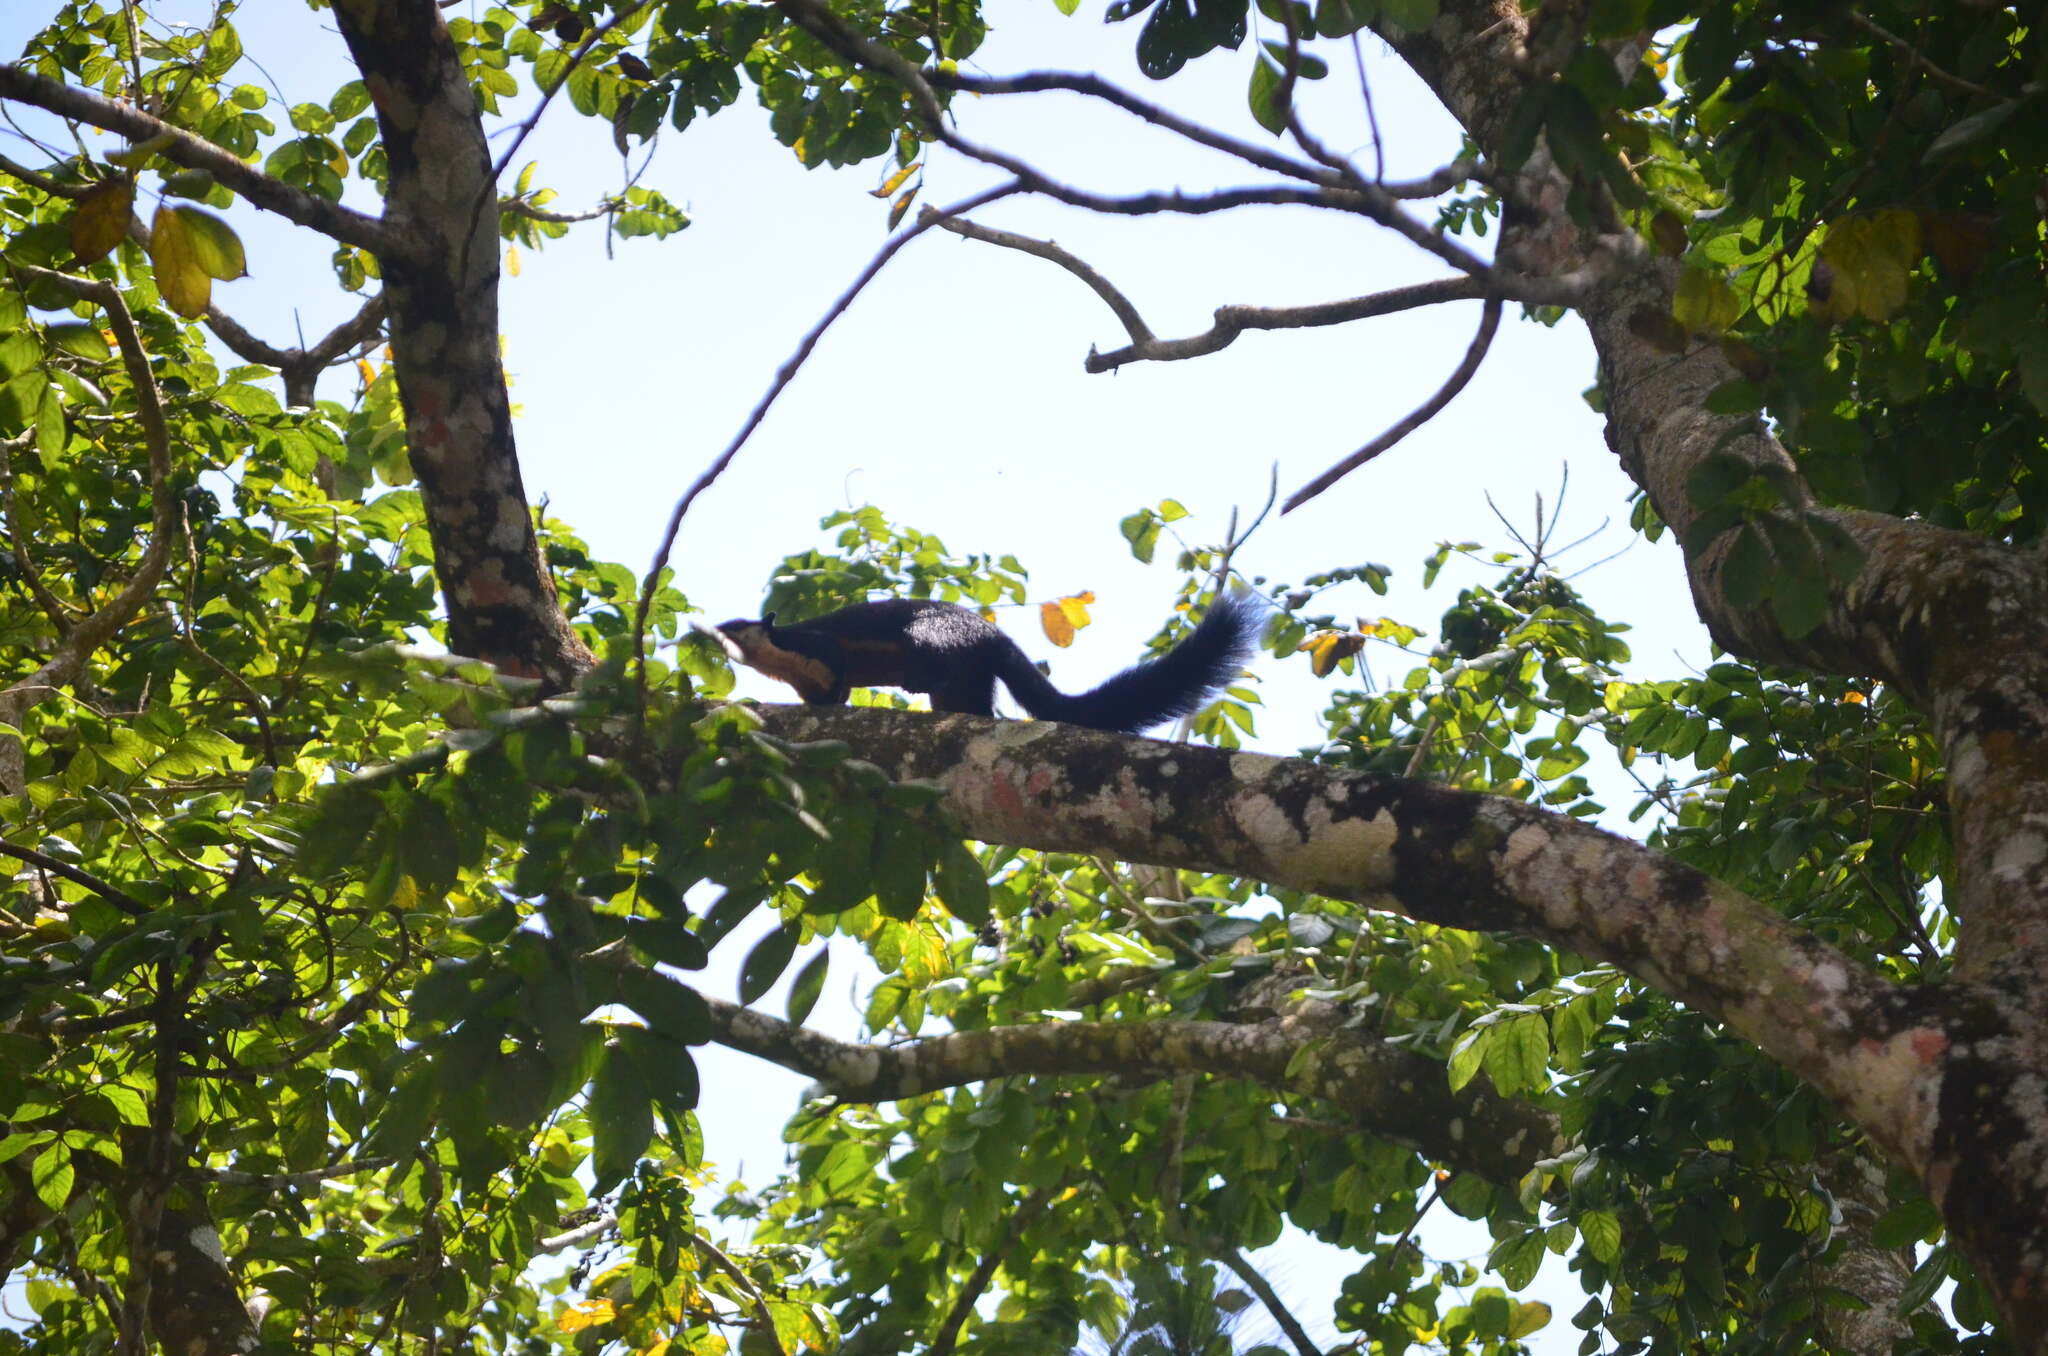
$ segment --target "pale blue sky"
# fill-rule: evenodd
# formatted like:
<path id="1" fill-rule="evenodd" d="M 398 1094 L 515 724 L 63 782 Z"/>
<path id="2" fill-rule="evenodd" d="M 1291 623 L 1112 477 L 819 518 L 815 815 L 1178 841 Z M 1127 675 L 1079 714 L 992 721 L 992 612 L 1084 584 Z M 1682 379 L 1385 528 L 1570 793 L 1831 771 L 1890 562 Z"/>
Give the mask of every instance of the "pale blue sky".
<path id="1" fill-rule="evenodd" d="M 1092 588 L 1098 621 L 1054 666 L 1062 686 L 1079 687 L 1131 661 L 1174 594 L 1170 550 L 1149 572 L 1131 560 L 1115 523 L 1133 509 L 1171 495 L 1197 515 L 1181 527 L 1193 540 L 1216 540 L 1233 506 L 1255 511 L 1276 461 L 1283 495 L 1379 432 L 1434 390 L 1463 354 L 1479 313 L 1473 302 L 1320 331 L 1249 335 L 1210 358 L 1085 375 L 1084 354 L 1123 342 L 1112 316 L 1080 283 L 1046 262 L 933 232 L 900 255 L 828 336 L 748 449 L 686 522 L 674 560 L 682 589 L 713 618 L 756 614 L 767 573 L 784 555 L 820 544 L 815 521 L 838 506 L 871 502 L 961 551 L 1015 552 L 1032 571 L 1034 601 Z M 672 501 L 724 444 L 802 334 L 884 240 L 886 205 L 867 195 L 887 169 L 807 172 L 771 138 L 749 87 L 738 106 L 665 139 L 645 182 L 691 212 L 695 224 L 667 242 L 618 241 L 611 261 L 594 225 L 523 259 L 504 287 L 504 328 L 527 488 L 607 556 L 643 570 Z M 1395 569 L 1393 596 L 1330 594 L 1334 610 L 1431 624 L 1462 580 L 1419 592 L 1419 559 L 1441 539 L 1507 544 L 1484 495 L 1526 529 L 1534 495 L 1552 498 L 1567 465 L 1572 481 L 1561 541 L 1613 522 L 1572 564 L 1584 565 L 1626 543 L 1627 488 L 1580 393 L 1592 380 L 1591 348 L 1575 320 L 1548 331 L 1509 315 L 1485 368 L 1441 418 L 1294 515 L 1270 520 L 1237 559 L 1244 571 L 1282 580 L 1373 559 Z M 1287 304 L 1345 297 L 1445 275 L 1444 266 L 1361 219 L 1266 207 L 1196 218 L 1100 219 L 1049 203 L 1011 200 L 980 219 L 1065 244 L 1119 284 L 1162 337 L 1201 331 L 1219 303 Z M 968 136 L 1019 153 L 1065 181 L 1113 192 L 1254 182 L 1261 176 L 1081 98 L 1037 95 L 959 99 L 954 108 Z M 1239 135 L 1265 139 L 1244 108 L 1252 48 L 1211 56 L 1159 86 L 1135 73 L 1135 24 L 1104 27 L 1097 0 L 1063 19 L 1048 0 L 990 0 L 993 35 L 971 66 L 998 74 L 1039 67 L 1090 68 Z M 219 288 L 217 300 L 266 339 L 314 337 L 354 308 L 330 281 L 328 242 L 238 206 L 252 277 Z M 1635 548 L 1576 582 L 1599 610 L 1638 626 L 1631 638 L 1644 677 L 1704 664 L 1708 653 L 1669 543 Z M 763 1178 L 780 1160 L 779 1123 L 800 1080 L 740 1056 L 707 1051 L 704 1118 L 714 1158 Z M 239 15 L 245 46 L 293 102 L 325 99 L 347 72 L 329 16 L 271 0 Z M 1363 39 L 1391 178 L 1426 173 L 1456 152 L 1453 126 L 1405 68 Z M 567 211 L 588 205 L 623 177 L 606 130 L 560 103 L 521 150 Z M 1329 686 L 1267 657 L 1261 746 L 1283 753 L 1313 740 Z M 1347 43 L 1323 44 L 1334 74 L 1302 94 L 1310 123 L 1327 145 L 1372 155 Z M 1282 1244 L 1282 1285 L 1322 1334 L 1330 1285 L 1352 1264 Z M 995 182 L 993 173 L 940 149 L 930 159 L 923 202 L 946 204 Z M 1553 1263 L 1537 1288 L 1558 1310 L 1537 1351 L 1575 1351 L 1578 1289 Z M 12 54 L 52 5 L 15 2 L 0 10 L 0 53 Z M 1437 1253 L 1483 1251 L 1484 1230 L 1430 1230 Z M 1005 619 L 1034 656 L 1051 654 L 1027 613 Z M 35 151 L 0 128 L 0 150 L 34 164 Z M 205 5 L 155 5 L 164 18 L 201 19 Z M 322 396 L 347 399 L 353 378 L 335 373 Z M 1406 669 L 1382 654 L 1373 661 L 1382 681 Z M 752 681 L 741 690 L 780 701 L 782 689 Z"/>

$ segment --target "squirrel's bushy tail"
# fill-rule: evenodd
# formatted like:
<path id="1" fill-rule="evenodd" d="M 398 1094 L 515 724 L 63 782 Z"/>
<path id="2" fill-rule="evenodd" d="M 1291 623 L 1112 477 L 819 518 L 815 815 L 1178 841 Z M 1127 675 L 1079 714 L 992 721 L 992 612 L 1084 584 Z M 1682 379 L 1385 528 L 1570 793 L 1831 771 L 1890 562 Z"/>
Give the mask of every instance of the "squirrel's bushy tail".
<path id="1" fill-rule="evenodd" d="M 1262 622 L 1258 604 L 1246 596 L 1218 596 L 1199 625 L 1164 654 L 1125 669 L 1092 690 L 1071 696 L 1061 693 L 1016 649 L 998 673 L 1015 700 L 1031 715 L 1112 732 L 1135 733 L 1198 710 L 1243 670 Z"/>

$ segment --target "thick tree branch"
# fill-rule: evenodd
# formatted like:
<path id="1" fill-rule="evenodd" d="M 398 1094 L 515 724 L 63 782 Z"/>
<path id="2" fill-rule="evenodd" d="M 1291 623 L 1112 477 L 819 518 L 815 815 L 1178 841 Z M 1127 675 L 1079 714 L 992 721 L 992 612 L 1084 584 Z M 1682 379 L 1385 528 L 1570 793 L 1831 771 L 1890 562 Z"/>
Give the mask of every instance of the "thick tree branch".
<path id="1" fill-rule="evenodd" d="M 1363 1036 L 1286 1018 L 1251 1024 L 1206 1021 L 1056 1022 L 961 1032 L 884 1048 L 840 1041 L 736 1005 L 709 998 L 716 1041 L 813 1077 L 842 1101 L 886 1102 L 1007 1074 L 1115 1074 L 1165 1077 L 1196 1072 L 1236 1077 L 1326 1100 L 1351 1115 L 1362 1129 L 1413 1145 L 1430 1158 L 1509 1183 L 1563 1146 L 1553 1117 L 1527 1103 L 1498 1097 L 1479 1079 L 1455 1095 L 1447 1091 L 1441 1062 Z"/>
<path id="2" fill-rule="evenodd" d="M 541 553 L 521 475 L 499 348 L 497 196 L 489 153 L 468 74 L 432 0 L 355 0 L 332 11 L 374 103 L 390 172 L 385 214 L 406 224 L 405 256 L 384 261 L 384 300 L 413 468 L 425 502 L 437 576 L 447 601 L 449 649 L 560 689 L 570 685 L 595 662 L 564 615 Z"/>
<path id="3" fill-rule="evenodd" d="M 1434 784 L 1333 770 L 1309 762 L 1108 736 L 1067 726 L 888 711 L 779 707 L 762 711 L 769 732 L 798 741 L 842 738 L 895 777 L 932 780 L 965 833 L 985 841 L 1060 851 L 1107 851 L 1124 860 L 1244 876 L 1265 883 L 1386 908 L 1438 925 L 1527 934 L 1618 965 L 1676 998 L 1720 1018 L 1832 1098 L 1906 1163 L 1927 1161 L 1926 1103 L 1939 1073 L 1927 1053 L 1947 1037 L 1936 999 L 1925 991 L 1901 990 L 1744 895 L 1631 840 L 1519 802 L 1454 791 Z"/>
<path id="4" fill-rule="evenodd" d="M 125 135 L 133 142 L 153 142 L 164 157 L 185 167 L 209 171 L 217 181 L 255 205 L 339 241 L 369 250 L 388 262 L 403 252 L 403 237 L 384 222 L 273 179 L 221 147 L 160 120 L 131 105 L 36 74 L 18 63 L 0 63 L 0 98 L 29 104 L 69 119 Z"/>

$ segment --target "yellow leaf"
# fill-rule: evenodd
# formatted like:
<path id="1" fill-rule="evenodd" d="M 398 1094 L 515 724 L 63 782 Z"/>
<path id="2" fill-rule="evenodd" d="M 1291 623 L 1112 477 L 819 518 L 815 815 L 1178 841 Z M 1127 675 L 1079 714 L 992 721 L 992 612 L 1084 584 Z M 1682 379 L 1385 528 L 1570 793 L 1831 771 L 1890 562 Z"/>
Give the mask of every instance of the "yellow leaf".
<path id="1" fill-rule="evenodd" d="M 367 359 L 359 358 L 356 362 L 356 370 L 361 383 L 366 388 L 376 380 L 376 370 Z"/>
<path id="2" fill-rule="evenodd" d="M 112 251 L 125 236 L 134 202 L 134 187 L 131 181 L 121 178 L 100 183 L 80 197 L 66 225 L 75 263 L 81 265 L 94 263 Z"/>
<path id="3" fill-rule="evenodd" d="M 1835 323 L 1857 314 L 1878 324 L 1889 318 L 1905 301 L 1908 279 L 1922 252 L 1920 220 L 1914 212 L 1894 209 L 1855 216 L 1831 225 L 1820 253 L 1831 273 L 1828 293 L 1816 303 L 1816 312 L 1824 319 Z"/>
<path id="4" fill-rule="evenodd" d="M 1507 1335 L 1512 1338 L 1521 1338 L 1529 1336 L 1545 1327 L 1553 1315 L 1549 1305 L 1539 1301 L 1515 1301 Z"/>
<path id="5" fill-rule="evenodd" d="M 159 208 L 153 217 L 148 248 L 158 288 L 167 303 L 181 316 L 192 318 L 204 314 L 210 299 L 210 276 L 199 264 L 189 228 L 178 209 L 165 206 Z"/>
<path id="6" fill-rule="evenodd" d="M 913 187 L 898 198 L 891 208 L 888 220 L 888 229 L 893 230 L 900 222 L 919 192 L 919 188 Z"/>
<path id="7" fill-rule="evenodd" d="M 138 169 L 146 166 L 158 151 L 172 144 L 176 137 L 170 132 L 166 131 L 134 144 L 123 151 L 110 153 L 105 157 L 108 161 L 125 168 Z"/>
<path id="8" fill-rule="evenodd" d="M 209 277 L 220 280 L 233 280 L 247 275 L 244 251 L 238 236 L 226 222 L 217 216 L 194 207 L 180 206 L 170 209 L 177 214 L 192 241 L 196 260 Z"/>
<path id="9" fill-rule="evenodd" d="M 1741 313 L 1741 303 L 1725 278 L 1717 272 L 1699 268 L 1685 269 L 1674 293 L 1672 315 L 1686 330 L 1695 333 L 1719 333 L 1732 325 Z"/>
<path id="10" fill-rule="evenodd" d="M 505 261 L 506 270 L 513 278 L 521 275 L 521 257 L 517 245 L 511 245 L 506 248 Z"/>
<path id="11" fill-rule="evenodd" d="M 1312 671 L 1317 677 L 1325 677 L 1334 671 L 1340 661 L 1358 653 L 1363 648 L 1365 637 L 1356 633 L 1325 631 L 1311 637 L 1299 646 L 1297 650 L 1310 652 Z"/>
<path id="12" fill-rule="evenodd" d="M 558 1321 L 558 1329 L 565 1333 L 572 1333 L 612 1320 L 615 1316 L 615 1310 L 611 1301 L 604 1299 L 586 1299 L 564 1311 Z"/>
<path id="13" fill-rule="evenodd" d="M 1041 626 L 1044 633 L 1055 646 L 1063 648 L 1070 646 L 1075 638 L 1075 628 L 1058 602 L 1049 602 L 1041 605 Z"/>
<path id="14" fill-rule="evenodd" d="M 877 189 L 871 191 L 871 195 L 879 199 L 886 199 L 893 195 L 921 166 L 921 161 L 917 161 L 903 167 L 893 174 Z"/>

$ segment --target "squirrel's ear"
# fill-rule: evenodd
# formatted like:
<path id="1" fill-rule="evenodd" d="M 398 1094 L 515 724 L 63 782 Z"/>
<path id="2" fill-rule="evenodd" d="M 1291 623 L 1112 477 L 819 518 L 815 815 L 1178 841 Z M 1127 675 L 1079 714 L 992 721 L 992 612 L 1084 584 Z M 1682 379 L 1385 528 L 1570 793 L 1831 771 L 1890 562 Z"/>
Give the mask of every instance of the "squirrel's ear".
<path id="1" fill-rule="evenodd" d="M 776 614 L 772 611 L 767 611 L 760 620 L 763 626 L 772 626 L 774 622 Z"/>

